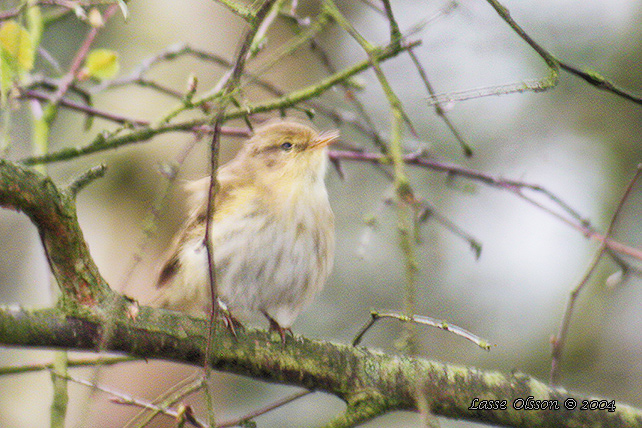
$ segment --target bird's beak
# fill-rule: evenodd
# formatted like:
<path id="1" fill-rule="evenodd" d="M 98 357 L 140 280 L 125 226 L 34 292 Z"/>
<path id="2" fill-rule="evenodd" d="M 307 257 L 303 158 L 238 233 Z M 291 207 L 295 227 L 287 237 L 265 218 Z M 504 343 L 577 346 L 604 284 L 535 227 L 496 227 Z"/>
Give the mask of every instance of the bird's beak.
<path id="1" fill-rule="evenodd" d="M 317 138 L 312 142 L 311 147 L 320 149 L 328 146 L 338 141 L 339 133 L 336 129 L 332 131 L 326 131 L 319 134 Z"/>

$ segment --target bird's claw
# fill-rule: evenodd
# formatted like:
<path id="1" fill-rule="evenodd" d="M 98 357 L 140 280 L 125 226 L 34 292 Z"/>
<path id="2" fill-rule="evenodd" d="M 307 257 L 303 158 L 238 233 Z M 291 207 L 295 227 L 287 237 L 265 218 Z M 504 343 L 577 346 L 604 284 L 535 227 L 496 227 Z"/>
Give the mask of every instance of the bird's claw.
<path id="1" fill-rule="evenodd" d="M 270 332 L 277 332 L 279 335 L 283 344 L 285 344 L 286 338 L 286 334 L 293 335 L 293 333 L 290 327 L 283 327 L 276 321 L 270 316 L 265 312 L 263 312 L 264 316 L 268 319 L 270 325 L 269 329 Z"/>

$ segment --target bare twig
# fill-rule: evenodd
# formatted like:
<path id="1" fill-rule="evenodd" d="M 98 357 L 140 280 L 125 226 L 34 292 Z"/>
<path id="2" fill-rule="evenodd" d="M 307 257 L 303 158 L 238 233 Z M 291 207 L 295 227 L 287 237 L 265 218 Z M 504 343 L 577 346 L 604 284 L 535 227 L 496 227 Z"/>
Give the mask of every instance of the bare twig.
<path id="1" fill-rule="evenodd" d="M 455 235 L 466 241 L 475 255 L 476 260 L 480 258 L 482 251 L 482 244 L 475 238 L 445 216 L 439 213 L 435 208 L 424 201 L 419 200 L 415 202 L 419 206 L 418 213 L 418 221 L 423 222 L 429 219 L 433 219 Z"/>
<path id="2" fill-rule="evenodd" d="M 380 313 L 376 311 L 371 311 L 371 319 L 358 333 L 353 340 L 352 345 L 357 347 L 369 329 L 380 319 L 386 318 L 395 319 L 404 323 L 413 323 L 431 326 L 442 330 L 451 332 L 472 342 L 484 350 L 489 351 L 492 345 L 485 340 L 462 328 L 442 320 L 438 320 L 432 317 L 416 315 L 406 315 L 394 313 Z"/>
<path id="3" fill-rule="evenodd" d="M 214 131 L 212 137 L 210 151 L 210 181 L 208 191 L 205 232 L 203 242 L 207 256 L 209 287 L 212 304 L 205 357 L 203 361 L 205 373 L 208 379 L 211 375 L 211 369 L 209 362 L 212 349 L 212 341 L 216 326 L 218 317 L 222 311 L 227 320 L 231 331 L 234 335 L 234 324 L 226 308 L 218 298 L 215 268 L 214 251 L 210 237 L 211 229 L 210 225 L 215 211 L 214 201 L 218 189 L 217 174 L 219 162 L 219 148 L 220 130 L 225 118 L 225 111 L 230 100 L 227 96 L 235 91 L 239 83 L 254 40 L 256 35 L 276 0 L 265 0 L 256 12 L 250 28 L 246 33 L 240 46 L 233 67 L 221 80 L 217 86 L 221 86 L 221 101 L 214 116 L 213 125 Z M 210 408 L 210 424 L 214 425 L 214 416 Z M 206 400 L 211 403 L 209 392 L 206 389 Z"/>
<path id="4" fill-rule="evenodd" d="M 164 61 L 170 61 L 185 55 L 191 55 L 201 60 L 210 62 L 229 69 L 233 66 L 230 61 L 214 53 L 201 50 L 185 44 L 176 44 L 168 47 L 158 54 L 144 60 L 130 73 L 113 80 L 104 82 L 92 88 L 91 92 L 95 93 L 105 89 L 131 84 L 136 84 L 153 89 L 179 99 L 184 98 L 184 93 L 166 88 L 144 77 L 145 73 L 155 65 Z M 363 106 L 349 87 L 341 81 L 337 83 L 346 89 L 346 97 L 353 105 L 367 126 L 362 125 L 353 115 L 310 100 L 301 100 L 316 112 L 323 114 L 339 124 L 345 123 L 350 125 L 373 140 L 378 147 L 386 146 L 385 139 L 378 133 Z M 273 84 L 261 78 L 255 73 L 244 71 L 243 75 L 247 80 L 246 84 L 253 84 L 278 97 L 285 97 L 287 93 Z M 318 54 L 322 62 L 332 75 L 338 72 L 332 65 L 327 55 L 317 42 L 313 39 L 310 44 L 314 52 Z M 227 127 L 223 127 L 224 134 Z"/>
<path id="5" fill-rule="evenodd" d="M 543 86 L 539 90 L 545 90 L 557 85 L 559 69 L 566 71 L 584 80 L 588 83 L 595 87 L 612 93 L 637 104 L 642 104 L 642 98 L 634 95 L 621 89 L 607 79 L 596 73 L 581 70 L 562 62 L 556 58 L 536 42 L 512 19 L 508 10 L 496 0 L 487 0 L 489 4 L 493 7 L 500 17 L 534 50 L 544 59 L 548 66 L 550 71 L 550 75 L 549 79 L 542 80 Z M 538 90 L 536 86 L 531 90 Z"/>
<path id="6" fill-rule="evenodd" d="M 105 366 L 118 364 L 124 362 L 128 362 L 137 360 L 136 358 L 119 356 L 118 357 L 80 358 L 70 359 L 68 362 L 68 368 L 81 367 Z M 27 373 L 45 370 L 49 370 L 53 368 L 53 362 L 45 362 L 43 363 L 33 363 L 21 365 L 0 367 L 0 376 L 6 375 Z"/>
<path id="7" fill-rule="evenodd" d="M 384 153 L 388 152 L 387 144 L 378 132 L 373 121 L 362 102 L 359 99 L 353 88 L 345 82 L 342 82 L 338 85 L 343 89 L 345 97 L 352 105 L 361 119 L 365 122 L 365 126 L 354 120 L 346 120 L 346 118 L 338 114 L 333 110 L 329 110 L 316 104 L 309 104 L 338 123 L 347 122 L 351 124 L 370 138 L 375 146 Z M 329 56 L 316 40 L 312 40 L 311 45 L 312 50 L 317 54 L 327 71 L 333 74 L 337 71 L 331 61 Z"/>
<path id="8" fill-rule="evenodd" d="M 560 198 L 548 190 L 538 185 L 500 178 L 484 173 L 450 163 L 437 161 L 423 157 L 418 153 L 411 153 L 403 156 L 403 160 L 408 164 L 443 172 L 453 175 L 475 180 L 491 186 L 501 188 L 514 194 L 553 216 L 585 235 L 600 242 L 605 242 L 608 249 L 642 260 L 642 250 L 626 245 L 611 238 L 607 239 L 601 234 L 595 231 L 587 220 L 583 218 L 573 209 Z M 330 158 L 334 161 L 345 160 L 352 160 L 386 164 L 390 162 L 388 157 L 379 153 L 340 151 L 329 151 Z M 572 218 L 569 219 L 525 194 L 522 190 L 529 190 L 543 195 Z"/>
<path id="9" fill-rule="evenodd" d="M 642 104 L 642 97 L 634 95 L 620 88 L 604 77 L 596 73 L 579 69 L 559 60 L 560 68 L 565 71 L 571 74 L 579 77 L 591 85 L 597 88 L 617 95 L 625 99 L 633 102 L 637 104 Z"/>
<path id="10" fill-rule="evenodd" d="M 397 43 L 402 40 L 402 36 L 398 24 L 394 16 L 391 5 L 389 0 L 382 0 L 385 12 L 390 28 L 390 43 Z"/>
<path id="11" fill-rule="evenodd" d="M 329 17 L 326 13 L 322 12 L 321 13 L 314 22 L 303 29 L 293 38 L 285 44 L 276 49 L 275 51 L 270 53 L 269 60 L 252 73 L 249 83 L 268 72 L 273 67 L 278 64 L 282 64 L 284 58 L 291 55 L 311 40 L 328 25 L 330 21 Z"/>
<path id="12" fill-rule="evenodd" d="M 530 37 L 522 28 L 522 27 L 513 20 L 507 8 L 496 0 L 487 0 L 488 3 L 494 8 L 497 13 L 517 34 L 521 38 L 536 52 L 542 57 L 549 67 L 551 74 L 552 84 L 554 85 L 557 80 L 557 70 L 559 69 L 559 65 L 557 61 L 553 56 Z"/>
<path id="13" fill-rule="evenodd" d="M 2 21 L 14 18 L 23 12 L 27 6 L 32 6 L 36 5 L 41 6 L 51 6 L 63 8 L 69 11 L 73 10 L 79 6 L 86 6 L 92 4 L 92 2 L 82 1 L 58 0 L 38 0 L 31 2 L 23 2 L 17 7 L 4 11 L 0 12 L 0 21 Z"/>
<path id="14" fill-rule="evenodd" d="M 444 110 L 438 102 L 434 104 L 435 113 L 441 118 L 460 145 L 466 157 L 472 157 L 473 152 L 469 144 L 465 141 L 463 137 L 454 125 Z M 421 78 L 431 98 L 435 98 L 435 92 L 422 65 L 412 49 L 409 49 L 408 53 L 418 71 Z"/>
<path id="15" fill-rule="evenodd" d="M 238 426 L 254 419 L 257 417 L 267 413 L 292 402 L 313 392 L 308 390 L 298 392 L 294 393 L 272 403 L 264 407 L 251 412 L 238 418 L 222 422 L 215 427 L 217 428 L 224 428 Z"/>
<path id="16" fill-rule="evenodd" d="M 221 4 L 225 6 L 234 13 L 245 20 L 249 22 L 255 18 L 255 14 L 250 8 L 240 4 L 232 0 L 215 0 L 216 2 Z"/>
<path id="17" fill-rule="evenodd" d="M 597 251 L 593 257 L 582 278 L 578 283 L 571 291 L 564 315 L 557 335 L 551 338 L 552 352 L 551 375 L 551 383 L 556 384 L 559 380 L 562 354 L 576 301 L 579 295 L 592 276 L 599 262 L 607 249 L 614 226 L 625 203 L 628 199 L 633 188 L 642 174 L 642 164 L 639 164 L 636 172 L 630 181 L 624 193 L 617 206 L 605 235 Z"/>
<path id="18" fill-rule="evenodd" d="M 91 46 L 97 35 L 100 28 L 96 27 L 92 27 L 88 33 L 73 59 L 68 71 L 62 79 L 56 92 L 50 97 L 50 105 L 56 106 L 64 96 L 72 83 L 76 78 L 81 66 L 89 51 Z M 118 4 L 113 4 L 107 8 L 103 15 L 103 20 L 106 21 L 118 10 Z"/>
<path id="19" fill-rule="evenodd" d="M 208 199 L 204 240 L 204 245 L 207 250 L 208 258 L 210 291 L 211 295 L 213 312 L 217 312 L 215 308 L 218 308 L 217 299 L 216 277 L 214 265 L 213 250 L 210 240 L 210 222 L 214 212 L 214 206 L 213 202 L 217 191 L 217 181 L 216 176 L 218 168 L 218 160 L 220 130 L 225 119 L 225 110 L 230 100 L 224 97 L 233 92 L 239 83 L 253 42 L 261 24 L 267 15 L 276 0 L 266 0 L 257 11 L 253 20 L 253 24 L 246 33 L 233 66 L 229 73 L 223 78 L 219 84 L 222 88 L 222 103 L 219 107 L 213 121 L 213 132 L 211 144 L 210 169 L 211 178 L 208 193 Z"/>
<path id="20" fill-rule="evenodd" d="M 64 107 L 84 113 L 90 116 L 99 117 L 120 124 L 130 124 L 138 126 L 145 126 L 149 125 L 149 121 L 132 118 L 104 111 L 63 98 L 59 100 L 59 104 Z M 44 93 L 34 90 L 28 89 L 21 91 L 20 97 L 23 98 L 36 99 L 42 101 L 47 101 L 50 97 Z"/>
<path id="21" fill-rule="evenodd" d="M 361 35 L 343 15 L 332 0 L 325 0 L 323 3 L 325 11 L 360 45 L 367 55 L 372 68 L 375 73 L 392 109 L 398 112 L 411 131 L 413 135 L 417 135 L 413 125 L 409 117 L 404 110 L 401 102 L 394 92 L 381 68 L 378 56 L 378 49 L 374 46 Z M 396 39 L 390 41 L 390 46 L 394 48 L 401 48 L 401 39 Z"/>
<path id="22" fill-rule="evenodd" d="M 380 0 L 359 0 L 359 1 L 367 6 L 371 9 L 375 11 L 384 16 L 385 16 L 385 12 L 386 13 L 382 4 L 383 2 Z"/>
<path id="23" fill-rule="evenodd" d="M 117 404 L 130 405 L 143 408 L 175 418 L 179 416 L 178 412 L 169 408 L 170 407 L 159 406 L 152 403 L 132 396 L 114 389 L 90 382 L 86 380 L 69 375 L 64 375 L 52 371 L 52 375 L 82 385 L 107 394 L 113 397 L 111 401 Z"/>
<path id="24" fill-rule="evenodd" d="M 403 160 L 403 153 L 402 130 L 404 122 L 408 125 L 412 133 L 416 135 L 413 126 L 403 108 L 401 101 L 394 92 L 374 54 L 375 50 L 374 46 L 361 35 L 342 14 L 332 0 L 324 0 L 324 9 L 361 47 L 366 53 L 372 65 L 373 70 L 386 97 L 391 110 L 391 123 L 390 128 L 391 138 L 389 153 L 393 168 L 396 209 L 398 219 L 399 243 L 404 256 L 405 264 L 405 278 L 404 307 L 405 313 L 409 315 L 415 312 L 417 264 L 415 250 L 417 229 L 414 220 L 414 195 L 405 171 L 405 164 Z M 390 45 L 399 47 L 401 42 L 401 34 L 394 18 L 390 4 L 384 0 L 384 8 L 389 21 L 391 38 Z M 415 346 L 414 335 L 411 324 L 405 324 L 404 332 L 398 343 L 400 347 L 412 353 Z"/>
<path id="25" fill-rule="evenodd" d="M 158 414 L 163 414 L 178 419 L 181 415 L 181 409 L 172 409 L 172 407 L 189 395 L 206 387 L 205 378 L 201 375 L 192 375 L 187 378 L 174 385 L 151 403 L 142 400 L 132 401 L 123 400 L 120 398 L 112 400 L 118 404 L 130 405 L 138 407 L 142 409 L 137 415 L 126 423 L 123 428 L 146 427 Z M 196 418 L 192 415 L 192 423 L 197 426 L 207 426 L 204 422 Z"/>
<path id="26" fill-rule="evenodd" d="M 125 135 L 109 135 L 101 134 L 89 145 L 79 148 L 67 147 L 55 152 L 25 158 L 20 162 L 30 165 L 55 162 L 77 158 L 88 154 L 116 148 L 129 144 L 146 142 L 154 136 L 169 132 L 184 131 L 193 131 L 204 125 L 208 125 L 211 119 L 196 119 L 177 123 L 163 123 L 145 128 L 132 131 Z M 225 120 L 270 111 L 283 109 L 319 96 L 323 93 L 337 84 L 369 68 L 371 64 L 369 60 L 364 60 L 332 75 L 314 85 L 288 93 L 278 98 L 253 105 L 246 105 L 242 108 L 229 109 L 225 115 Z M 397 50 L 389 45 L 377 49 L 375 56 L 379 62 L 393 57 L 406 50 L 419 45 L 419 41 L 403 42 Z M 193 106 L 197 107 L 210 101 L 207 97 L 193 102 Z"/>
<path id="27" fill-rule="evenodd" d="M 438 94 L 429 96 L 427 103 L 430 106 L 459 101 L 463 101 L 493 96 L 499 96 L 503 95 L 527 92 L 542 92 L 552 87 L 550 83 L 547 79 L 541 80 L 528 79 L 520 82 L 506 84 L 494 86 L 477 88 Z"/>

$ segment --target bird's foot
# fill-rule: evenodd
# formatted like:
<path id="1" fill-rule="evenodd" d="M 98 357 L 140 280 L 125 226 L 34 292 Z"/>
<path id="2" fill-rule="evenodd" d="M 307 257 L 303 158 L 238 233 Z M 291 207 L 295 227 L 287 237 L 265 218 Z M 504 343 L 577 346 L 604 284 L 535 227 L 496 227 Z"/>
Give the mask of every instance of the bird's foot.
<path id="1" fill-rule="evenodd" d="M 236 318 L 232 314 L 225 303 L 219 299 L 217 299 L 218 304 L 220 312 L 222 315 L 224 323 L 226 327 L 234 337 L 236 340 L 237 336 L 237 328 L 239 331 L 244 329 L 243 324 Z"/>
<path id="2" fill-rule="evenodd" d="M 243 324 L 228 311 L 224 311 L 223 314 L 223 320 L 227 329 L 228 329 L 235 338 L 237 338 L 237 330 L 241 331 L 245 328 Z"/>
<path id="3" fill-rule="evenodd" d="M 276 321 L 263 310 L 263 314 L 268 320 L 270 325 L 268 330 L 271 332 L 277 332 L 279 335 L 283 344 L 285 344 L 286 334 L 293 335 L 292 331 L 290 327 L 285 328 L 279 325 L 280 324 Z"/>

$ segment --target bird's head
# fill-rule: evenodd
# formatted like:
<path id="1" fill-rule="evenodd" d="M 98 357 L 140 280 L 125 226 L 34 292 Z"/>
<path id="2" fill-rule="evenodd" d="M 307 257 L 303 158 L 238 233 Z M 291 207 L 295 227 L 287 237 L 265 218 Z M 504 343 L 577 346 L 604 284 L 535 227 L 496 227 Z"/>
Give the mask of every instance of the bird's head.
<path id="1" fill-rule="evenodd" d="M 242 151 L 243 156 L 247 159 L 251 159 L 250 163 L 255 170 L 256 176 L 269 180 L 278 180 L 284 184 L 289 183 L 323 180 L 326 164 L 325 148 L 336 141 L 339 135 L 337 131 L 318 133 L 308 126 L 291 121 L 276 121 L 257 128 L 252 138 L 247 142 Z"/>

